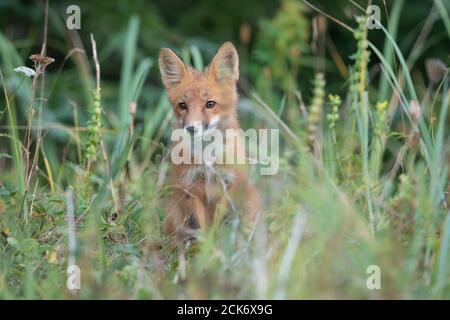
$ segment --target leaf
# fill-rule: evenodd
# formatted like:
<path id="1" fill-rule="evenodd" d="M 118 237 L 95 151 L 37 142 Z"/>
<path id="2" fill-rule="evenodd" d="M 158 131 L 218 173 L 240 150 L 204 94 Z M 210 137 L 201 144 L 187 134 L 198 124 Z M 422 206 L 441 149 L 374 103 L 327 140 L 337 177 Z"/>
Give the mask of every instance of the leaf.
<path id="1" fill-rule="evenodd" d="M 10 159 L 14 158 L 12 156 L 6 153 L 0 153 L 0 160 L 2 158 L 6 158 Z"/>

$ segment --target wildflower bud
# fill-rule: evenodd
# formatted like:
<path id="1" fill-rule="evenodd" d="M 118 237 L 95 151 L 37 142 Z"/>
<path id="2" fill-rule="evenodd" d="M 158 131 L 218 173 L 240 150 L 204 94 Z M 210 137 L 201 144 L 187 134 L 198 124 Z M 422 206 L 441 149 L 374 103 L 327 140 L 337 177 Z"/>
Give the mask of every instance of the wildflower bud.
<path id="1" fill-rule="evenodd" d="M 412 120 L 415 123 L 417 123 L 421 116 L 421 108 L 419 102 L 416 100 L 411 100 L 409 106 L 408 110 Z"/>
<path id="2" fill-rule="evenodd" d="M 377 102 L 376 107 L 378 114 L 380 118 L 381 121 L 385 120 L 386 115 L 386 111 L 388 104 L 388 103 L 386 100 L 382 102 Z"/>
<path id="3" fill-rule="evenodd" d="M 376 109 L 380 112 L 382 112 L 386 110 L 388 103 L 386 100 L 382 102 L 377 102 L 376 107 Z"/>
<path id="4" fill-rule="evenodd" d="M 333 129 L 336 127 L 336 123 L 339 119 L 339 113 L 338 109 L 342 101 L 341 100 L 340 96 L 336 95 L 329 94 L 328 97 L 329 102 L 332 108 L 330 113 L 326 115 L 326 118 L 328 122 L 328 125 L 329 129 Z"/>
<path id="5" fill-rule="evenodd" d="M 94 145 L 89 145 L 87 148 L 87 154 L 88 158 L 92 159 L 95 155 L 96 153 L 96 149 Z"/>
<path id="6" fill-rule="evenodd" d="M 324 76 L 321 72 L 315 75 L 314 83 L 313 96 L 309 112 L 308 123 L 308 139 L 311 145 L 313 144 L 315 138 L 318 125 L 320 122 L 322 114 L 322 107 L 325 94 L 324 88 L 326 83 L 325 82 Z"/>
<path id="7" fill-rule="evenodd" d="M 34 54 L 29 57 L 30 61 L 31 60 L 36 64 L 40 64 L 44 67 L 54 62 L 55 61 L 53 58 L 49 57 L 39 54 Z"/>
<path id="8" fill-rule="evenodd" d="M 55 61 L 53 58 L 39 54 L 33 54 L 28 58 L 34 62 L 36 75 L 37 76 L 42 73 L 43 73 L 45 69 L 47 66 Z"/>
<path id="9" fill-rule="evenodd" d="M 135 114 L 137 109 L 137 105 L 135 101 L 131 101 L 129 104 L 129 112 L 132 116 L 133 115 Z"/>

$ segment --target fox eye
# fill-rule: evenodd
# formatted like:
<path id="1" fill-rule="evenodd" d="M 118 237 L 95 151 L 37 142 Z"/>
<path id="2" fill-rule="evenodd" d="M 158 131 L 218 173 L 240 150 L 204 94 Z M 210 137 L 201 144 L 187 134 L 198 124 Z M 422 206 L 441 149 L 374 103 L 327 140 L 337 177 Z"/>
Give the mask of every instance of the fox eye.
<path id="1" fill-rule="evenodd" d="M 216 102 L 211 100 L 209 101 L 207 101 L 206 106 L 208 108 L 213 108 L 216 104 Z"/>
<path id="2" fill-rule="evenodd" d="M 187 107 L 186 103 L 182 102 L 178 104 L 178 108 L 181 110 L 186 110 L 187 108 Z"/>

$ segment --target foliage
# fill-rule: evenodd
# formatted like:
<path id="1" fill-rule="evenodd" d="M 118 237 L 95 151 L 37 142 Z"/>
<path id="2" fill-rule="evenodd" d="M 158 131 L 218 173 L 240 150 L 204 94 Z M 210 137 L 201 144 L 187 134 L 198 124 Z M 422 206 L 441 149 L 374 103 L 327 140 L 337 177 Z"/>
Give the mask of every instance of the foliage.
<path id="1" fill-rule="evenodd" d="M 367 29 L 362 1 L 315 1 L 313 5 L 339 21 L 320 22 L 317 34 L 313 23 L 325 18 L 317 10 L 300 1 L 228 1 L 222 10 L 213 2 L 166 1 L 145 2 L 104 2 L 80 1 L 83 14 L 81 31 L 68 33 L 64 26 L 65 2 L 49 3 L 47 41 L 43 46 L 45 7 L 42 2 L 28 3 L 8 1 L 0 3 L 0 64 L 2 93 L 0 101 L 0 299 L 122 298 L 145 299 L 174 298 L 425 298 L 450 299 L 449 130 L 449 6 L 443 1 L 416 3 L 417 10 L 406 10 L 406 2 L 398 1 L 385 7 L 385 1 L 372 1 L 390 15 L 382 17 L 381 29 Z M 174 250 L 160 229 L 164 216 L 164 202 L 169 191 L 166 185 L 168 136 L 172 117 L 155 62 L 160 46 L 174 46 L 183 58 L 201 69 L 220 43 L 232 39 L 239 50 L 241 70 L 239 116 L 243 127 L 280 128 L 282 146 L 279 172 L 276 176 L 253 177 L 264 201 L 263 210 L 255 221 L 245 221 L 222 209 L 210 230 L 200 232 L 195 243 Z M 68 263 L 76 262 L 82 273 L 81 291 L 66 289 Z M 379 265 L 382 273 L 381 290 L 366 289 L 368 266 Z M 95 35 L 101 72 L 101 86 L 97 78 L 89 34 Z M 52 64 L 32 66 L 28 58 L 39 51 L 41 59 L 55 59 Z M 326 48 L 317 56 L 312 48 Z M 73 205 L 74 220 L 68 220 Z"/>

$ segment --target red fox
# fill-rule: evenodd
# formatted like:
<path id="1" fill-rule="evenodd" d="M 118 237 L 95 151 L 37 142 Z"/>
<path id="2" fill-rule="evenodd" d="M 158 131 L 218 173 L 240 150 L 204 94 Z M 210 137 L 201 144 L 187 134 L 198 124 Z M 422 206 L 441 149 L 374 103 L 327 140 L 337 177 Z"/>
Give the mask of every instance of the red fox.
<path id="1" fill-rule="evenodd" d="M 232 43 L 226 42 L 220 47 L 207 68 L 203 71 L 198 71 L 187 65 L 170 49 L 164 48 L 160 50 L 159 59 L 159 66 L 163 82 L 176 119 L 173 129 L 183 129 L 190 136 L 201 139 L 214 129 L 222 132 L 239 129 L 236 107 L 238 98 L 236 84 L 239 76 L 238 61 L 238 55 Z M 194 237 L 196 229 L 207 228 L 213 221 L 216 209 L 223 204 L 230 206 L 242 204 L 242 212 L 250 218 L 254 218 L 259 210 L 260 198 L 254 186 L 248 181 L 246 172 L 240 166 L 233 164 L 220 164 L 215 162 L 208 164 L 199 164 L 189 163 L 175 164 L 172 160 L 169 179 L 173 191 L 166 205 L 166 215 L 163 228 L 166 235 L 175 235 L 176 243 Z M 246 153 L 235 134 L 223 141 L 227 148 L 232 147 L 237 154 Z"/>

